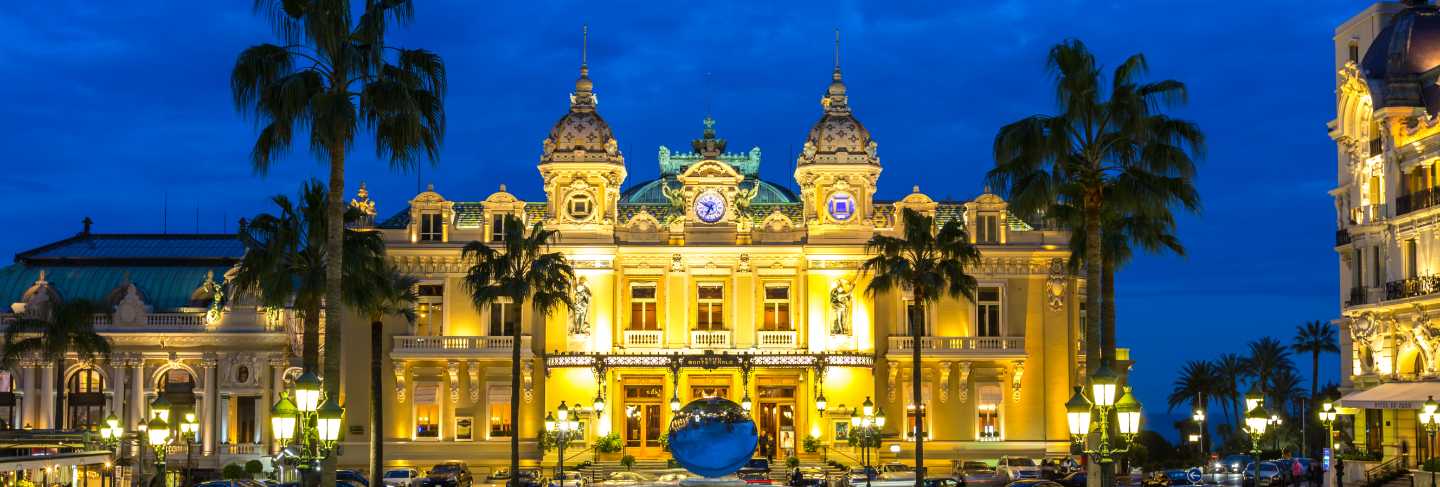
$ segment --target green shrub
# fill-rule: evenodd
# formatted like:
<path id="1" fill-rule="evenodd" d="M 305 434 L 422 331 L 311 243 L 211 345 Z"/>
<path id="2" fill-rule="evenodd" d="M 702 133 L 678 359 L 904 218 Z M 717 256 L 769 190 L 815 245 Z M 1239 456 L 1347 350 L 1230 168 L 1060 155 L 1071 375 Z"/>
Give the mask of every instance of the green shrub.
<path id="1" fill-rule="evenodd" d="M 246 462 L 244 466 L 244 471 L 251 476 L 250 478 L 264 474 L 264 466 L 261 461 L 252 459 Z"/>
<path id="2" fill-rule="evenodd" d="M 795 456 L 791 456 L 786 459 L 786 464 L 787 468 L 792 468 L 790 469 L 797 468 L 800 464 L 800 459 Z"/>
<path id="3" fill-rule="evenodd" d="M 617 453 L 621 451 L 623 446 L 621 436 L 614 432 L 599 438 L 595 442 L 595 448 L 598 453 Z"/>
<path id="4" fill-rule="evenodd" d="M 803 441 L 802 446 L 803 450 L 808 453 L 813 453 L 819 450 L 820 446 L 820 443 L 818 439 L 812 436 L 807 435 Z"/>
<path id="5" fill-rule="evenodd" d="M 636 461 L 635 456 L 627 454 L 620 459 L 620 464 L 628 470 L 632 469 Z"/>
<path id="6" fill-rule="evenodd" d="M 243 466 L 237 463 L 231 463 L 224 466 L 222 470 L 222 478 L 229 480 L 239 480 L 247 478 L 247 475 Z"/>

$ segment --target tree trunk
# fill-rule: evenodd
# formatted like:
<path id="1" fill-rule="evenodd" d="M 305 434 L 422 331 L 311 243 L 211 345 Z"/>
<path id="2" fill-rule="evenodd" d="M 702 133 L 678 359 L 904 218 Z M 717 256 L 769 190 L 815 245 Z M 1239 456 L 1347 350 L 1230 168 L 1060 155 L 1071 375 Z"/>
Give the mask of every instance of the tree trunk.
<path id="1" fill-rule="evenodd" d="M 927 413 L 922 395 L 921 338 L 923 336 L 926 302 L 918 299 L 919 306 L 913 307 L 911 311 L 912 363 L 912 399 L 916 414 L 916 418 L 914 434 L 915 450 L 915 487 L 925 487 L 924 481 L 926 471 L 924 467 L 925 463 L 924 453 L 925 425 Z"/>
<path id="2" fill-rule="evenodd" d="M 345 150 L 343 145 L 335 144 L 330 149 L 330 177 L 327 198 L 326 246 L 325 275 L 326 279 L 325 294 L 325 330 L 323 362 L 323 379 L 325 398 L 336 401 L 340 400 L 341 370 L 341 342 L 343 305 L 341 293 L 343 261 L 344 204 L 343 200 L 344 182 Z M 320 481 L 322 486 L 336 485 L 335 476 L 336 457 L 332 454 L 321 463 Z"/>
<path id="3" fill-rule="evenodd" d="M 520 465 L 519 445 L 520 427 L 520 420 L 521 356 L 521 325 L 517 322 L 512 331 L 512 380 L 510 412 L 511 417 L 510 458 L 510 477 L 507 483 L 510 487 L 519 487 L 518 476 Z"/>
<path id="4" fill-rule="evenodd" d="M 1086 239 L 1085 257 L 1086 281 L 1086 307 L 1087 315 L 1085 335 L 1086 343 L 1086 355 L 1085 368 L 1087 379 L 1092 378 L 1097 370 L 1105 364 L 1102 349 L 1102 278 L 1103 260 L 1101 244 L 1102 240 L 1100 221 L 1103 197 L 1099 186 L 1086 189 L 1083 201 L 1084 216 L 1083 220 Z M 1093 461 L 1087 475 L 1087 487 L 1099 487 L 1114 484 L 1108 481 L 1113 475 L 1113 463 L 1108 463 L 1096 465 Z M 1091 434 L 1089 440 L 1090 446 L 1094 447 L 1099 438 L 1099 434 Z"/>
<path id="5" fill-rule="evenodd" d="M 1309 398 L 1306 402 L 1306 408 L 1303 412 L 1304 418 L 1302 425 L 1302 441 L 1305 443 L 1303 451 L 1309 452 L 1308 447 L 1308 426 L 1311 420 L 1314 416 L 1312 412 L 1316 403 L 1316 395 L 1318 391 L 1318 363 L 1320 352 L 1318 348 L 1312 351 L 1312 378 Z M 1325 444 L 1328 445 L 1330 440 L 1327 438 Z"/>
<path id="6" fill-rule="evenodd" d="M 66 427 L 65 422 L 64 409 L 66 385 L 64 382 L 64 369 L 65 359 L 62 357 L 55 360 L 53 365 L 54 371 L 54 405 L 53 403 L 54 415 L 50 427 L 51 429 L 60 430 Z M 78 425 L 68 425 L 72 427 L 78 427 Z"/>
<path id="7" fill-rule="evenodd" d="M 369 470 L 370 486 L 382 486 L 383 462 L 383 451 L 382 416 L 384 418 L 382 388 L 383 383 L 381 366 L 383 351 L 383 322 L 377 317 L 371 322 L 371 334 L 370 338 L 371 358 L 370 367 L 371 371 L 370 420 L 370 466 Z"/>
<path id="8" fill-rule="evenodd" d="M 320 311 L 317 305 L 310 305 L 308 310 L 303 310 L 302 323 L 302 370 L 312 372 L 318 372 L 320 357 L 319 329 L 320 325 Z"/>
<path id="9" fill-rule="evenodd" d="M 1115 359 L 1117 343 L 1116 336 L 1115 277 L 1115 266 L 1107 260 L 1102 267 L 1101 287 L 1102 291 L 1102 302 L 1100 314 L 1101 324 L 1101 351 L 1103 359 L 1108 363 Z M 1116 372 L 1124 378 L 1129 377 L 1124 368 L 1117 368 Z"/>

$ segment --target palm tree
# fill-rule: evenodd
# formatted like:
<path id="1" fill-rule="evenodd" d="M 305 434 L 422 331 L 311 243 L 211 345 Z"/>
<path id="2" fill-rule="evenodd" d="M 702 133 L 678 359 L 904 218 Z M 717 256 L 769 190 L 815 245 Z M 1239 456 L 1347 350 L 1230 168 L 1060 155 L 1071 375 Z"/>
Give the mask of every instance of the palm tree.
<path id="1" fill-rule="evenodd" d="M 326 241 L 329 229 L 325 189 L 318 180 L 310 180 L 303 184 L 297 201 L 282 194 L 271 197 L 278 210 L 277 214 L 261 213 L 239 230 L 239 236 L 246 249 L 232 282 L 238 291 L 253 293 L 260 303 L 268 307 L 291 307 L 300 312 L 303 323 L 302 338 L 302 366 L 307 371 L 315 371 L 319 363 L 319 335 L 321 308 L 328 296 L 327 262 L 328 248 Z M 345 253 L 351 257 L 341 262 L 344 276 L 343 287 L 360 286 L 368 280 L 363 276 L 371 274 L 383 264 L 384 244 L 380 235 L 374 232 L 345 229 Z M 346 223 L 356 223 L 361 215 L 354 209 L 346 212 Z"/>
<path id="2" fill-rule="evenodd" d="M 1248 343 L 1249 356 L 1245 359 L 1255 377 L 1255 384 L 1260 392 L 1267 398 L 1274 396 L 1277 391 L 1273 380 L 1286 369 L 1293 369 L 1294 366 L 1289 354 L 1289 348 L 1273 337 L 1263 337 Z"/>
<path id="3" fill-rule="evenodd" d="M 371 485 L 382 485 L 383 461 L 383 428 L 384 404 L 382 391 L 383 329 L 383 319 L 387 316 L 400 316 L 413 325 L 416 319 L 417 285 L 419 281 L 414 277 L 403 273 L 388 263 L 378 272 L 367 275 L 372 281 L 365 286 L 346 286 L 347 302 L 370 319 L 370 367 L 371 371 L 370 420 L 370 467 L 369 474 Z"/>
<path id="4" fill-rule="evenodd" d="M 96 314 L 105 312 L 104 308 L 94 302 L 86 300 L 61 301 L 53 305 L 46 316 L 25 316 L 12 323 L 5 329 L 3 351 L 0 351 L 0 364 L 7 368 L 13 368 L 22 358 L 33 356 L 52 364 L 54 379 L 53 429 L 63 429 L 65 395 L 64 378 L 66 357 L 72 354 L 79 362 L 91 361 L 98 357 L 108 357 L 111 350 L 109 340 L 95 331 L 94 318 Z M 72 428 L 78 428 L 83 425 L 68 425 Z"/>
<path id="5" fill-rule="evenodd" d="M 538 220 L 527 232 L 519 218 L 505 214 L 502 226 L 506 231 L 498 249 L 477 240 L 466 244 L 462 254 L 464 259 L 475 259 L 463 279 L 477 309 L 483 309 L 493 303 L 504 302 L 522 303 L 529 301 L 534 312 L 541 317 L 540 322 L 560 308 L 573 310 L 572 289 L 575 279 L 574 270 L 561 252 L 547 252 L 550 241 L 557 235 L 556 231 L 545 229 Z M 521 361 L 521 325 L 512 328 L 512 378 L 510 411 L 512 424 L 519 425 Z M 515 485 L 519 470 L 519 428 L 514 428 L 511 435 L 510 458 L 511 486 Z"/>
<path id="6" fill-rule="evenodd" d="M 902 289 L 911 293 L 916 306 L 908 310 L 912 342 L 912 400 L 917 409 L 915 439 L 916 487 L 924 487 L 924 413 L 922 396 L 920 339 L 924 329 L 925 309 L 943 297 L 964 298 L 973 301 L 977 280 L 966 271 L 980 263 L 980 251 L 970 243 L 967 232 L 954 220 L 948 221 L 936 231 L 934 219 L 907 208 L 903 211 L 901 235 L 895 237 L 876 234 L 867 244 L 867 254 L 875 255 L 861 264 L 859 271 L 861 275 L 872 276 L 866 290 L 871 296 Z"/>
<path id="7" fill-rule="evenodd" d="M 1061 199 L 1082 209 L 1083 228 L 1087 241 L 1102 242 L 1102 217 L 1112 188 L 1147 203 L 1170 201 L 1152 197 L 1174 192 L 1175 187 L 1187 185 L 1194 175 L 1193 155 L 1203 153 L 1203 136 L 1195 124 L 1165 115 L 1162 110 L 1185 103 L 1188 94 L 1183 83 L 1172 80 L 1145 83 L 1138 80 L 1149 68 L 1143 54 L 1131 55 L 1111 73 L 1107 98 L 1105 84 L 1093 54 L 1079 40 L 1069 40 L 1052 47 L 1046 63 L 1056 79 L 1056 100 L 1061 113 L 1054 115 L 1033 115 L 1000 128 L 993 145 L 996 166 L 987 175 L 993 186 L 1009 193 L 1012 206 L 1020 214 L 1036 214 Z M 1085 248 L 1087 309 L 1102 310 L 1103 257 L 1101 245 Z M 1090 320 L 1087 325 L 1087 356 L 1102 364 L 1114 358 L 1114 338 L 1104 336 L 1101 320 Z"/>
<path id="8" fill-rule="evenodd" d="M 1224 353 L 1215 362 L 1216 369 L 1222 380 L 1225 394 L 1229 398 L 1228 402 L 1230 407 L 1235 413 L 1233 424 L 1237 432 L 1243 428 L 1244 414 L 1248 412 L 1243 409 L 1240 384 L 1243 380 L 1251 375 L 1248 363 L 1243 357 L 1234 353 Z"/>
<path id="9" fill-rule="evenodd" d="M 372 133 L 378 158 L 387 159 L 392 167 L 406 169 L 416 166 L 421 159 L 436 161 L 445 125 L 443 99 L 446 86 L 445 65 L 438 55 L 424 50 L 396 48 L 385 44 L 389 23 L 406 24 L 413 18 L 413 4 L 408 0 L 365 0 L 358 19 L 354 17 L 350 0 L 254 0 L 255 11 L 268 17 L 281 44 L 262 43 L 245 49 L 237 57 L 231 75 L 232 100 L 239 111 L 255 118 L 261 128 L 251 153 L 252 166 L 263 174 L 291 147 L 296 131 L 308 130 L 310 152 L 330 165 L 326 211 L 325 256 L 344 265 L 343 225 L 345 209 L 343 198 L 346 154 L 362 124 Z M 340 343 L 343 306 L 341 265 L 324 266 L 326 327 L 323 375 L 326 396 L 338 398 L 340 382 Z M 333 460 L 325 464 L 321 483 L 334 483 Z"/>
<path id="10" fill-rule="evenodd" d="M 1311 321 L 1296 327 L 1296 334 L 1290 348 L 1297 354 L 1310 354 L 1312 361 L 1312 369 L 1309 400 L 1303 413 L 1307 419 L 1307 426 L 1310 416 L 1310 408 L 1313 404 L 1318 392 L 1318 379 L 1319 361 L 1321 353 L 1339 353 L 1337 335 L 1335 329 L 1320 321 Z M 1306 435 L 1307 441 L 1310 436 Z"/>
<path id="11" fill-rule="evenodd" d="M 1209 398 L 1216 397 L 1223 389 L 1222 379 L 1213 363 L 1203 360 L 1191 360 L 1184 365 L 1179 376 L 1175 381 L 1171 392 L 1167 399 L 1169 410 L 1187 402 L 1191 403 L 1193 409 L 1203 409 L 1208 403 Z M 1202 445 L 1208 444 L 1208 431 L 1203 428 L 1200 432 Z"/>

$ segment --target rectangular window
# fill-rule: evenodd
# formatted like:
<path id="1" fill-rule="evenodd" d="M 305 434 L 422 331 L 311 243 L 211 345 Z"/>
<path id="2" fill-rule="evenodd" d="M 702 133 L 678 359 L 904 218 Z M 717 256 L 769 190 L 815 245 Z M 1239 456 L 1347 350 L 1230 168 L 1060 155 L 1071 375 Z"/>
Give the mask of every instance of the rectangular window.
<path id="1" fill-rule="evenodd" d="M 791 331 L 790 304 L 790 288 L 788 284 L 767 284 L 764 289 L 764 315 L 762 325 L 762 330 L 769 331 Z"/>
<path id="2" fill-rule="evenodd" d="M 440 436 L 440 419 L 441 414 L 438 397 L 440 387 L 438 383 L 428 382 L 430 383 L 417 383 L 415 387 L 414 410 L 415 438 L 437 440 Z"/>
<path id="3" fill-rule="evenodd" d="M 1364 263 L 1363 252 L 1363 248 L 1356 248 L 1350 263 L 1352 272 L 1351 288 L 1360 288 L 1364 286 L 1363 271 Z"/>
<path id="4" fill-rule="evenodd" d="M 893 333 L 898 336 L 912 336 L 916 334 L 914 326 L 914 322 L 919 315 L 921 328 L 918 333 L 921 336 L 928 336 L 928 323 L 924 322 L 923 307 L 911 299 L 904 299 L 904 315 L 900 324 Z"/>
<path id="5" fill-rule="evenodd" d="M 1410 279 L 1418 277 L 1418 246 L 1415 239 L 1405 241 L 1405 278 Z"/>
<path id="6" fill-rule="evenodd" d="M 1348 61 L 1354 63 L 1359 63 L 1359 51 L 1358 44 L 1354 42 L 1350 42 L 1348 46 Z"/>
<path id="7" fill-rule="evenodd" d="M 905 428 L 902 432 L 903 437 L 913 441 L 916 429 L 917 409 L 913 402 L 913 389 L 907 381 L 904 388 L 904 400 L 906 404 Z M 925 405 L 933 403 L 931 386 L 930 382 L 923 382 L 921 389 L 922 404 L 918 409 L 926 416 L 925 427 L 925 436 L 927 440 L 934 437 L 931 426 L 934 422 L 928 417 L 930 413 Z"/>
<path id="8" fill-rule="evenodd" d="M 1000 387 L 992 384 L 988 384 L 979 387 L 977 393 L 978 399 L 976 407 L 977 421 L 976 435 L 978 441 L 1000 441 L 1001 435 L 999 408 L 1003 398 Z"/>
<path id="9" fill-rule="evenodd" d="M 1380 248 L 1377 246 L 1372 248 L 1371 256 L 1372 258 L 1372 277 L 1373 275 L 1372 287 L 1379 288 L 1383 287 L 1384 283 L 1382 263 L 1380 253 Z"/>
<path id="10" fill-rule="evenodd" d="M 419 237 L 419 241 L 436 242 L 443 240 L 443 232 L 442 215 L 439 213 L 421 213 Z"/>
<path id="11" fill-rule="evenodd" d="M 490 310 L 489 336 L 512 336 L 519 325 L 521 311 L 520 304 L 508 299 L 503 299 L 502 301 L 491 303 Z"/>
<path id="12" fill-rule="evenodd" d="M 631 303 L 631 317 L 629 326 L 631 330 L 659 330 L 656 312 L 656 284 L 652 281 L 642 283 L 632 283 L 630 299 Z"/>
<path id="13" fill-rule="evenodd" d="M 511 388 L 507 386 L 493 385 L 487 388 L 487 409 L 489 438 L 508 438 L 512 435 L 511 406 Z"/>
<path id="14" fill-rule="evenodd" d="M 236 431 L 237 433 L 235 443 L 250 443 L 255 442 L 257 438 L 256 434 L 257 402 L 258 398 L 253 396 L 243 396 L 237 397 L 236 408 Z"/>
<path id="15" fill-rule="evenodd" d="M 443 300 L 444 288 L 443 284 L 422 284 L 417 287 L 417 294 L 415 334 L 419 336 L 438 336 L 443 335 L 444 329 L 443 325 L 444 319 Z"/>
<path id="16" fill-rule="evenodd" d="M 977 290 L 976 336 L 985 337 L 996 337 L 1001 336 L 1001 308 L 1000 289 L 996 287 L 982 287 Z"/>
<path id="17" fill-rule="evenodd" d="M 999 243 L 999 219 L 998 215 L 980 215 L 977 219 L 975 241 L 978 243 Z"/>
<path id="18" fill-rule="evenodd" d="M 506 230 L 505 225 L 510 215 L 496 214 L 492 216 L 491 223 L 490 242 L 494 243 L 503 242 L 505 238 L 505 234 Z"/>
<path id="19" fill-rule="evenodd" d="M 723 330 L 725 326 L 724 321 L 724 288 L 722 283 L 700 283 L 697 287 L 697 315 L 696 328 L 700 330 Z"/>

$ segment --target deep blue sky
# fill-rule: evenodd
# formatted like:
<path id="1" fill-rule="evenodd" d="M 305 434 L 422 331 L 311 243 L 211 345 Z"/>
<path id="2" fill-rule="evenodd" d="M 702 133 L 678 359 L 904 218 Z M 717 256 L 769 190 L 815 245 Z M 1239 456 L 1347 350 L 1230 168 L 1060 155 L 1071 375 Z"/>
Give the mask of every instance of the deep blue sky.
<path id="1" fill-rule="evenodd" d="M 1325 191 L 1335 184 L 1335 151 L 1324 126 L 1333 116 L 1333 28 L 1369 4 L 1360 0 L 1272 0 L 1261 2 L 1122 1 L 876 2 L 770 2 L 579 3 L 420 1 L 415 23 L 394 36 L 393 45 L 428 48 L 443 55 L 449 69 L 449 130 L 439 165 L 420 175 L 451 199 L 481 199 L 503 182 L 523 199 L 541 199 L 535 163 L 548 128 L 564 113 L 578 68 L 581 24 L 590 24 L 590 66 L 601 108 L 628 157 L 631 183 L 654 176 L 657 145 L 686 149 L 709 105 L 732 150 L 762 147 L 766 178 L 791 185 L 793 154 L 820 113 L 818 102 L 830 75 L 833 28 L 843 30 L 843 63 L 854 109 L 878 142 L 884 168 L 881 197 L 899 198 L 918 182 L 931 196 L 967 198 L 979 193 L 997 127 L 1031 113 L 1052 111 L 1051 86 L 1042 65 L 1047 48 L 1063 38 L 1082 38 L 1109 67 L 1135 51 L 1147 54 L 1153 75 L 1188 82 L 1192 103 L 1178 114 L 1196 120 L 1208 135 L 1210 149 L 1197 180 L 1204 199 L 1203 215 L 1182 218 L 1180 232 L 1190 257 L 1141 257 L 1119 276 L 1120 340 L 1139 363 L 1134 382 L 1149 411 L 1162 412 L 1173 375 L 1185 360 L 1212 357 L 1262 333 L 1289 340 L 1297 323 L 1338 315 L 1337 260 L 1331 246 L 1335 211 Z M 246 0 L 223 2 L 82 2 L 17 2 L 0 14 L 0 98 L 6 101 L 0 124 L 0 229 L 0 255 L 7 255 L 77 233 L 84 215 L 94 218 L 97 232 L 161 232 L 167 198 L 170 231 L 196 230 L 215 232 L 234 230 L 234 220 L 266 209 L 268 195 L 295 192 L 301 178 L 325 172 L 303 149 L 264 178 L 252 173 L 247 155 L 256 130 L 234 111 L 228 89 L 228 72 L 238 51 L 274 37 Z M 367 180 L 384 215 L 397 211 L 416 192 L 417 174 L 394 174 L 361 143 L 349 159 L 350 187 Z M 1338 370 L 1333 356 L 1322 365 L 1322 382 L 1335 380 Z"/>

